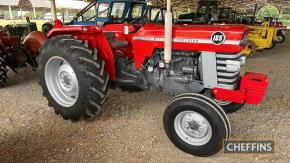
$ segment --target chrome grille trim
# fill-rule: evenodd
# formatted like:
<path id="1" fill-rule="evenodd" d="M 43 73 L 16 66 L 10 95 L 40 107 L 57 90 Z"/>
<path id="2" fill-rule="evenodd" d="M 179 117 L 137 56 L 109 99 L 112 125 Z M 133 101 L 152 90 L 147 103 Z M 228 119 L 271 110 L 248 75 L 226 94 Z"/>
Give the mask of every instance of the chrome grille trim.
<path id="1" fill-rule="evenodd" d="M 243 57 L 243 54 L 241 53 L 237 53 L 239 54 L 216 54 L 216 56 L 217 62 L 216 60 L 217 66 L 217 86 L 220 88 L 229 89 L 233 90 L 237 88 L 239 82 L 240 76 L 240 71 L 234 72 L 229 72 L 226 67 L 227 65 L 227 60 L 236 61 L 241 61 L 241 57 Z"/>
<path id="2" fill-rule="evenodd" d="M 217 75 L 220 76 L 228 77 L 232 77 L 236 76 L 240 74 L 239 72 L 218 72 Z"/>
<path id="3" fill-rule="evenodd" d="M 231 59 L 240 57 L 241 55 L 242 57 L 242 51 L 241 53 L 235 54 L 216 54 L 216 57 L 219 58 Z"/>

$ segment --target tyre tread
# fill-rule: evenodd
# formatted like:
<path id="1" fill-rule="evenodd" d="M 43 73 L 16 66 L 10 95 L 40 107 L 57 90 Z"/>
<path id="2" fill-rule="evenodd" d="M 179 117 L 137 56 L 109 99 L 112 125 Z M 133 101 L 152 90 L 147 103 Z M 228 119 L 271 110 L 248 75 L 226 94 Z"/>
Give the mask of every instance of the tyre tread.
<path id="1" fill-rule="evenodd" d="M 39 72 L 43 74 L 40 75 L 41 79 L 40 84 L 42 86 L 44 95 L 48 100 L 50 105 L 55 109 L 55 113 L 59 114 L 65 119 L 69 119 L 75 121 L 96 117 L 96 114 L 99 113 L 107 97 L 108 88 L 107 83 L 108 77 L 109 75 L 104 71 L 102 67 L 104 62 L 101 58 L 97 57 L 97 50 L 88 48 L 88 42 L 79 40 L 69 35 L 60 35 L 52 38 L 45 43 L 41 52 L 39 62 L 42 66 L 39 66 Z M 66 110 L 61 106 L 56 103 L 50 95 L 49 91 L 46 87 L 44 76 L 44 66 L 46 62 L 44 56 L 49 54 L 52 50 L 56 50 L 66 57 L 70 58 L 70 64 L 74 64 L 76 68 L 76 74 L 81 74 L 85 77 L 79 79 L 79 87 L 84 90 L 85 94 L 80 94 L 76 105 L 81 107 L 75 108 L 74 107 L 74 111 Z"/>

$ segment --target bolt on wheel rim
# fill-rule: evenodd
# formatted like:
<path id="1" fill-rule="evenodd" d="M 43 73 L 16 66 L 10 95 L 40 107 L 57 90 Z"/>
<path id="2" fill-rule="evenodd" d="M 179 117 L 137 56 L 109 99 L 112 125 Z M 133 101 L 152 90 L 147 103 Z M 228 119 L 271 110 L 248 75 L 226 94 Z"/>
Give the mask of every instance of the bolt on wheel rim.
<path id="1" fill-rule="evenodd" d="M 74 105 L 77 100 L 79 91 L 78 81 L 75 73 L 73 69 L 69 63 L 64 59 L 60 57 L 55 56 L 55 57 L 50 58 L 45 67 L 44 74 L 45 72 L 45 80 L 47 88 L 49 92 L 56 102 L 64 107 L 69 107 L 73 105 Z"/>
<path id="2" fill-rule="evenodd" d="M 194 111 L 183 111 L 177 115 L 174 121 L 174 127 L 177 134 L 182 140 L 191 145 L 198 146 L 204 145 L 204 144 L 208 143 L 212 136 L 212 129 L 210 124 L 206 118 L 202 115 Z"/>

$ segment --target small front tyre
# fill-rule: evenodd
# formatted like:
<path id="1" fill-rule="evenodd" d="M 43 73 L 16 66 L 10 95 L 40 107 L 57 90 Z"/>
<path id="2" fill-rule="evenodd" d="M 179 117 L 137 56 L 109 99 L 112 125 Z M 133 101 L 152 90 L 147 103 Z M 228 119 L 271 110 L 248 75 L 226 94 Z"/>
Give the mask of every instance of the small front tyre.
<path id="1" fill-rule="evenodd" d="M 196 94 L 187 94 L 189 95 L 180 96 L 173 99 L 169 104 L 164 114 L 163 119 L 164 128 L 167 135 L 171 141 L 176 147 L 185 152 L 196 156 L 205 157 L 213 155 L 220 151 L 222 147 L 223 140 L 228 140 L 230 133 L 230 127 L 228 123 L 228 120 L 221 108 L 212 100 L 204 96 Z"/>

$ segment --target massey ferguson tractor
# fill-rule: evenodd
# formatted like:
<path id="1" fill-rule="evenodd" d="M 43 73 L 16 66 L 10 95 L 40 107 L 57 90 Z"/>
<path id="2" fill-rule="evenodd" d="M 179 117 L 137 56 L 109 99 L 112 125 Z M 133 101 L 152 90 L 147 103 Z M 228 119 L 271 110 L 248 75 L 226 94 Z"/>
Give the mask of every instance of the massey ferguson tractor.
<path id="1" fill-rule="evenodd" d="M 205 24 L 212 24 L 218 21 L 219 11 L 219 6 L 220 2 L 217 0 L 199 0 L 197 3 L 197 8 L 196 13 L 191 13 L 180 15 L 175 23 L 176 24 L 200 24 L 198 25 Z"/>
<path id="2" fill-rule="evenodd" d="M 246 26 L 218 25 L 198 25 L 192 26 L 172 25 L 172 15 L 169 1 L 165 15 L 165 25 L 150 22 L 146 15 L 139 11 L 145 6 L 145 1 L 126 0 L 128 1 L 109 0 L 111 1 L 96 1 L 91 3 L 91 8 L 96 8 L 96 15 L 88 18 L 81 14 L 69 25 L 65 25 L 59 20 L 54 21 L 53 29 L 49 32 L 46 39 L 40 39 L 38 32 L 31 33 L 30 38 L 40 41 L 39 45 L 44 44 L 38 47 L 33 47 L 35 53 L 39 53 L 38 68 L 40 80 L 40 84 L 43 89 L 43 95 L 47 98 L 49 106 L 53 107 L 56 114 L 60 114 L 65 119 L 76 121 L 95 117 L 99 113 L 106 101 L 109 86 L 142 90 L 158 91 L 175 97 L 167 105 L 163 120 L 165 132 L 173 144 L 184 152 L 199 156 L 209 156 L 218 152 L 222 147 L 223 140 L 229 139 L 231 128 L 226 113 L 231 113 L 240 109 L 246 104 L 260 104 L 265 94 L 269 79 L 263 74 L 248 72 L 243 75 L 240 74 L 241 66 L 245 64 L 245 58 L 241 52 L 247 45 L 247 34 L 249 30 Z M 102 19 L 107 22 L 96 21 Z"/>

